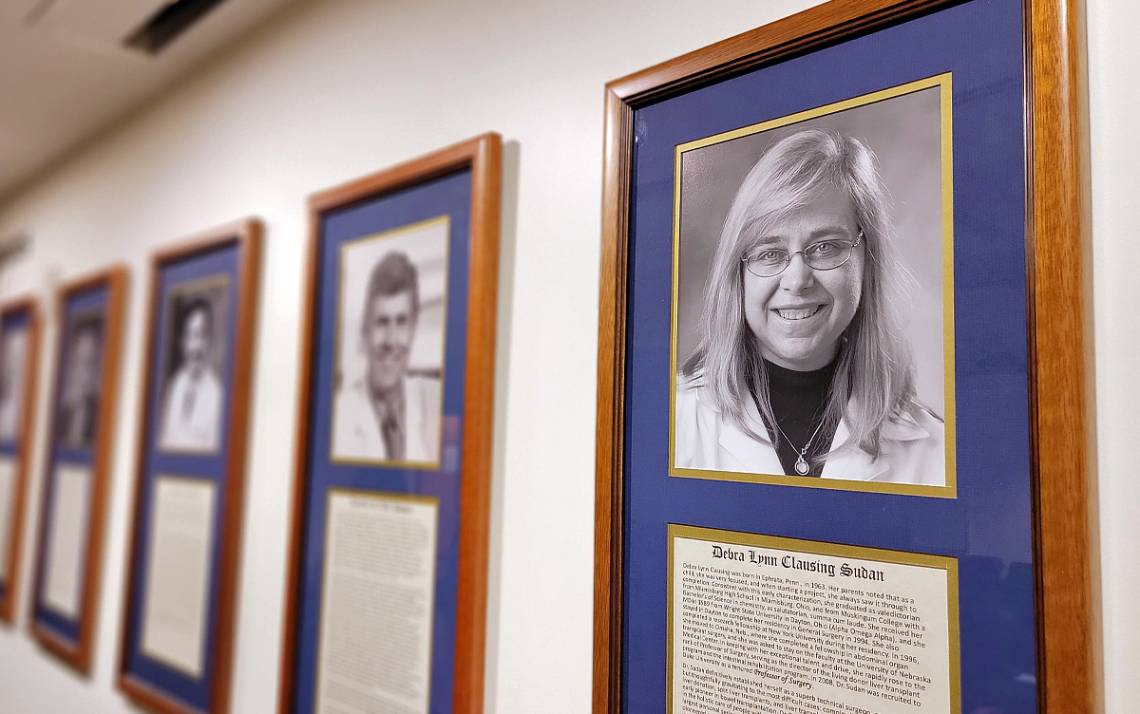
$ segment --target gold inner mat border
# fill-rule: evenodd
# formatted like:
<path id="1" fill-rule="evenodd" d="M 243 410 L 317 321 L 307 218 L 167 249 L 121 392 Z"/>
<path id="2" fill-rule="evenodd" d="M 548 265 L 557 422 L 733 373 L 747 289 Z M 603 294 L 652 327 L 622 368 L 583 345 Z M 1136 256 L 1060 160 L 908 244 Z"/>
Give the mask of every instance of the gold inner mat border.
<path id="1" fill-rule="evenodd" d="M 673 242 L 670 343 L 668 471 L 670 477 L 771 484 L 790 486 L 957 499 L 956 446 L 954 313 L 953 179 L 952 73 L 948 72 L 676 145 L 674 155 Z M 945 486 L 940 486 L 770 474 L 677 467 L 675 433 L 677 365 L 678 300 L 679 286 L 682 158 L 687 152 L 854 108 L 862 107 L 935 87 L 939 88 L 940 108 L 940 147 L 942 266 L 943 359 L 945 412 Z"/>
<path id="2" fill-rule="evenodd" d="M 341 242 L 338 248 L 337 292 L 333 357 L 332 369 L 336 372 L 340 368 L 343 331 L 344 298 L 343 291 L 345 272 L 345 249 L 358 244 L 388 239 L 431 228 L 440 224 L 444 225 L 445 247 L 443 259 L 445 268 L 444 292 L 442 296 L 443 323 L 440 387 L 440 428 L 436 438 L 439 445 L 439 458 L 434 461 L 417 461 L 386 459 L 338 458 L 333 451 L 336 425 L 336 394 L 330 395 L 329 446 L 328 461 L 333 464 L 354 466 L 382 466 L 386 468 L 437 471 L 441 468 L 443 451 L 444 405 L 446 382 L 446 353 L 448 326 L 447 308 L 450 284 L 451 225 L 449 213 Z"/>

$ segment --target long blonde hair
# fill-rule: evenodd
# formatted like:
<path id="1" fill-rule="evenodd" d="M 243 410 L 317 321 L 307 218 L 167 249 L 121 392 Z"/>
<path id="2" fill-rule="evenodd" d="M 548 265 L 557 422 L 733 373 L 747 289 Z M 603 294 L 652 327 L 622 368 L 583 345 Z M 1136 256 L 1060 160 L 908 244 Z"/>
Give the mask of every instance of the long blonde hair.
<path id="1" fill-rule="evenodd" d="M 817 190 L 831 185 L 851 197 L 866 250 L 860 303 L 841 339 L 837 365 L 823 417 L 833 423 L 846 416 L 851 437 L 834 451 L 858 446 L 876 458 L 879 454 L 881 428 L 893 418 L 928 410 L 917 402 L 912 357 L 893 307 L 901 299 L 907 274 L 894 255 L 886 192 L 879 176 L 873 152 L 863 142 L 836 132 L 810 129 L 786 137 L 767 150 L 742 181 L 726 217 L 707 283 L 698 346 L 681 368 L 689 383 L 701 383 L 722 413 L 753 436 L 759 436 L 745 423 L 746 401 L 753 393 L 767 425 L 776 424 L 768 393 L 768 376 L 754 336 L 746 323 L 743 304 L 742 261 L 752 237 L 810 203 Z"/>

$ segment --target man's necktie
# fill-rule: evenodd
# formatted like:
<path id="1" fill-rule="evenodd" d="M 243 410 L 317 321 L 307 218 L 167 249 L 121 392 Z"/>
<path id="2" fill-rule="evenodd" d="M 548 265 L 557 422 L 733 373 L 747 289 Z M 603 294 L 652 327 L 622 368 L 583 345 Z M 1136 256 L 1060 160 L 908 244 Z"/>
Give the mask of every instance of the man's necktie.
<path id="1" fill-rule="evenodd" d="M 390 409 L 382 423 L 382 432 L 388 457 L 393 460 L 403 460 L 403 444 L 398 423 Z"/>

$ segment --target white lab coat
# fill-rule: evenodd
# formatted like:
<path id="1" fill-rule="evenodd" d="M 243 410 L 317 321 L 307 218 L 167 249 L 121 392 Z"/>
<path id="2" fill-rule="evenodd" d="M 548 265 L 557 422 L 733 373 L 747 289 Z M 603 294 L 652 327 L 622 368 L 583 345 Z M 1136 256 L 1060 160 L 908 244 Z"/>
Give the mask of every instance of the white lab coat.
<path id="1" fill-rule="evenodd" d="M 0 441 L 14 441 L 18 435 L 19 406 L 23 395 L 14 388 L 0 404 Z"/>
<path id="2" fill-rule="evenodd" d="M 336 399 L 333 429 L 333 459 L 373 461 L 390 460 L 379 423 L 363 379 L 358 379 L 339 392 Z M 441 437 L 442 387 L 440 380 L 432 377 L 406 375 L 403 379 L 405 448 L 403 462 L 438 463 Z"/>
<path id="3" fill-rule="evenodd" d="M 677 468 L 780 475 L 785 474 L 775 448 L 767 436 L 767 430 L 753 400 L 747 400 L 745 421 L 760 438 L 748 434 L 730 419 L 723 418 L 704 387 L 697 382 L 686 379 L 677 383 L 674 432 Z M 918 417 L 904 416 L 887 423 L 881 431 L 881 454 L 876 458 L 859 448 L 848 448 L 827 458 L 821 478 L 889 483 L 945 486 L 945 439 L 943 422 L 924 410 Z M 850 433 L 846 420 L 841 419 L 832 441 L 832 450 L 844 444 Z"/>
<path id="4" fill-rule="evenodd" d="M 221 410 L 223 399 L 221 382 L 211 369 L 205 369 L 196 381 L 185 368 L 175 373 L 165 398 L 160 445 L 161 449 L 179 451 L 212 452 L 218 448 Z M 195 394 L 189 412 L 185 411 L 187 395 L 192 388 Z"/>
<path id="5" fill-rule="evenodd" d="M 8 390 L 4 400 L 0 401 L 0 441 L 14 441 L 20 437 L 22 404 L 24 396 L 23 389 L 24 368 L 27 349 L 27 332 L 23 330 L 16 330 L 6 334 L 0 346 L 5 351 L 0 359 L 8 360 L 7 364 L 0 366 L 7 371 L 7 378 L 12 381 L 7 385 Z"/>

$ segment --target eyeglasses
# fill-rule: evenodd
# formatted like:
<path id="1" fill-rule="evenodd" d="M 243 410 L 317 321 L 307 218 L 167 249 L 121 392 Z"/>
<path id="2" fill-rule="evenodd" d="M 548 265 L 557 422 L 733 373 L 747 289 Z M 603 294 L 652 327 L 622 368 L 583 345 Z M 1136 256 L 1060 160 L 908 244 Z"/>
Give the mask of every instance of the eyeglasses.
<path id="1" fill-rule="evenodd" d="M 766 247 L 751 254 L 743 256 L 741 260 L 749 272 L 758 277 L 771 277 L 781 274 L 790 264 L 792 257 L 797 254 L 802 256 L 805 264 L 814 270 L 830 270 L 838 268 L 847 263 L 851 256 L 853 249 L 861 243 L 865 235 L 861 229 L 854 242 L 837 239 L 827 239 L 815 242 L 798 251 L 790 252 L 784 247 Z"/>

